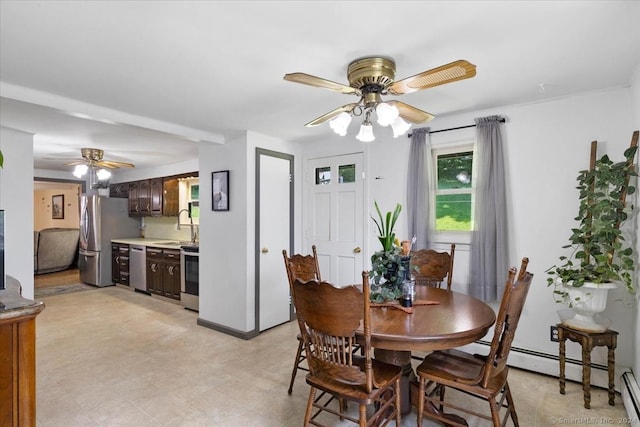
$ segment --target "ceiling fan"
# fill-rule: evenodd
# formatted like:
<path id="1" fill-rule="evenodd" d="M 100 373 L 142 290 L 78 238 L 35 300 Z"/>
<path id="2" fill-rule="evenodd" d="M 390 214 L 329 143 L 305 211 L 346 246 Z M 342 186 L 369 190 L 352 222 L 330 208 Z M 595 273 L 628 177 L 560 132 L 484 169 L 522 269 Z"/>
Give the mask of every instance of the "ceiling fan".
<path id="1" fill-rule="evenodd" d="M 68 165 L 85 165 L 91 168 L 103 168 L 114 169 L 122 167 L 134 167 L 133 163 L 122 162 L 103 159 L 104 153 L 103 149 L 89 148 L 81 148 L 81 153 L 82 159 L 77 159 L 65 164 Z"/>
<path id="2" fill-rule="evenodd" d="M 410 125 L 403 120 L 413 123 L 423 123 L 433 119 L 434 115 L 402 102 L 394 100 L 383 101 L 380 95 L 401 95 L 476 76 L 476 66 L 465 60 L 458 60 L 398 81 L 395 80 L 396 65 L 394 60 L 388 57 L 373 56 L 356 59 L 349 64 L 347 71 L 349 86 L 304 73 L 298 72 L 284 75 L 285 80 L 317 87 L 360 97 L 359 101 L 341 106 L 309 122 L 304 126 L 313 127 L 330 120 L 330 125 L 335 132 L 341 135 L 346 135 L 346 128 L 351 120 L 351 116 L 365 116 L 360 132 L 356 138 L 362 141 L 370 141 L 374 140 L 370 117 L 375 110 L 379 123 L 383 126 L 392 125 L 395 137 L 406 132 Z"/>

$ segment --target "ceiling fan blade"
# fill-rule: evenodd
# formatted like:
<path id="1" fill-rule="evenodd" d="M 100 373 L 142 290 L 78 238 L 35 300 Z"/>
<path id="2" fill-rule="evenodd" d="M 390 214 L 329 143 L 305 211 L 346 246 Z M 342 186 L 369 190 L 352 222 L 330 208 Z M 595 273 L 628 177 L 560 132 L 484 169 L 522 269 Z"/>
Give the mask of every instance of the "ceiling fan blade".
<path id="1" fill-rule="evenodd" d="M 135 167 L 133 164 L 124 162 L 115 161 L 103 160 L 102 160 L 97 162 L 96 163 L 97 166 L 109 168 L 113 169 L 123 167 L 129 167 L 131 168 Z"/>
<path id="2" fill-rule="evenodd" d="M 64 164 L 70 166 L 72 166 L 84 164 L 88 163 L 83 159 L 78 159 L 76 160 L 69 162 Z M 50 160 L 61 160 L 63 159 L 57 158 L 50 158 Z"/>
<path id="3" fill-rule="evenodd" d="M 328 80 L 304 73 L 298 73 L 292 73 L 284 75 L 284 80 L 327 89 L 345 94 L 354 94 L 360 96 L 362 92 L 358 89 Z"/>
<path id="4" fill-rule="evenodd" d="M 388 93 L 396 95 L 405 94 L 456 81 L 473 77 L 476 75 L 476 66 L 465 60 L 459 60 L 418 74 L 395 82 L 387 88 Z"/>
<path id="5" fill-rule="evenodd" d="M 435 116 L 427 112 L 414 107 L 405 103 L 398 101 L 393 100 L 385 102 L 395 106 L 398 108 L 400 117 L 410 122 L 415 123 L 423 123 L 431 120 L 435 118 Z"/>
<path id="6" fill-rule="evenodd" d="M 350 112 L 359 104 L 355 103 L 350 103 L 335 109 L 313 120 L 305 125 L 305 127 L 311 127 L 316 126 L 325 122 L 335 117 L 339 114 L 343 112 Z"/>

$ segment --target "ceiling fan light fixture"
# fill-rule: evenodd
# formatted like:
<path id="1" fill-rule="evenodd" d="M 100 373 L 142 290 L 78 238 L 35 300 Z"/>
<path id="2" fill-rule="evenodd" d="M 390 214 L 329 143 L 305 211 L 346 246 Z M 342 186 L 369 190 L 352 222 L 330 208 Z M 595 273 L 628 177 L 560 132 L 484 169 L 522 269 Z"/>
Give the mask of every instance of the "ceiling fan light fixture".
<path id="1" fill-rule="evenodd" d="M 391 124 L 391 126 L 393 130 L 393 137 L 396 138 L 404 134 L 410 129 L 411 125 L 411 124 L 407 122 L 400 117 L 398 116 Z"/>
<path id="2" fill-rule="evenodd" d="M 388 103 L 381 102 L 376 106 L 377 123 L 384 127 L 391 125 L 395 119 L 399 117 L 399 112 L 398 108 L 394 105 L 386 104 Z"/>
<path id="3" fill-rule="evenodd" d="M 88 166 L 84 164 L 79 164 L 81 165 L 76 165 L 74 169 L 73 174 L 75 177 L 80 178 L 86 174 L 88 170 Z"/>
<path id="4" fill-rule="evenodd" d="M 375 137 L 373 131 L 373 127 L 371 123 L 367 121 L 366 121 L 361 124 L 360 130 L 356 138 L 357 139 L 362 142 L 371 142 L 375 140 Z"/>
<path id="5" fill-rule="evenodd" d="M 96 176 L 99 181 L 103 181 L 108 180 L 111 176 L 111 172 L 107 171 L 109 170 L 102 169 L 100 169 L 96 171 Z"/>
<path id="6" fill-rule="evenodd" d="M 346 127 L 337 116 L 341 113 L 348 112 L 357 117 L 365 113 L 365 119 L 356 138 L 361 141 L 371 141 L 375 139 L 369 117 L 371 113 L 376 112 L 378 124 L 385 127 L 391 125 L 395 138 L 407 132 L 412 123 L 423 123 L 433 119 L 433 115 L 403 102 L 392 100 L 383 103 L 381 96 L 389 94 L 394 95 L 402 95 L 470 78 L 476 76 L 476 66 L 465 60 L 458 60 L 414 75 L 400 80 L 395 79 L 396 64 L 392 58 L 381 56 L 367 56 L 352 61 L 347 68 L 347 75 L 349 86 L 304 73 L 291 73 L 284 76 L 284 80 L 326 89 L 344 94 L 356 95 L 360 97 L 359 103 L 350 103 L 337 108 L 307 123 L 307 127 L 315 126 L 331 120 L 331 128 L 340 135 L 346 135 Z"/>
<path id="7" fill-rule="evenodd" d="M 342 112 L 329 122 L 331 129 L 337 134 L 341 136 L 345 136 L 347 132 L 347 129 L 352 119 L 351 115 L 346 112 Z"/>

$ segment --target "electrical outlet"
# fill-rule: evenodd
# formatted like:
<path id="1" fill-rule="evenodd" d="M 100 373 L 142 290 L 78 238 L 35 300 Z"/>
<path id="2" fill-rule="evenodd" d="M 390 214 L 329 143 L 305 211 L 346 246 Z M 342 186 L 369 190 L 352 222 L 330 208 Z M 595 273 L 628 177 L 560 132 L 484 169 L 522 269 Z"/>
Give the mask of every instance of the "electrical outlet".
<path id="1" fill-rule="evenodd" d="M 557 326 L 553 325 L 554 326 L 550 326 L 550 341 L 555 342 L 559 342 L 558 334 L 558 330 Z"/>

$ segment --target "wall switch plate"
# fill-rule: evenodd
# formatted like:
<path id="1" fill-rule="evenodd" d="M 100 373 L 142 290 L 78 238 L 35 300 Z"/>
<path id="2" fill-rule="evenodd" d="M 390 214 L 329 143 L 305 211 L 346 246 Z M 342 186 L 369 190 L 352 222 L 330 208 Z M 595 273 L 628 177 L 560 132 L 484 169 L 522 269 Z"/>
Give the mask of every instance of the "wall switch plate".
<path id="1" fill-rule="evenodd" d="M 551 326 L 550 327 L 550 341 L 555 342 L 559 342 L 558 334 L 558 330 L 557 326 L 553 325 Z"/>

